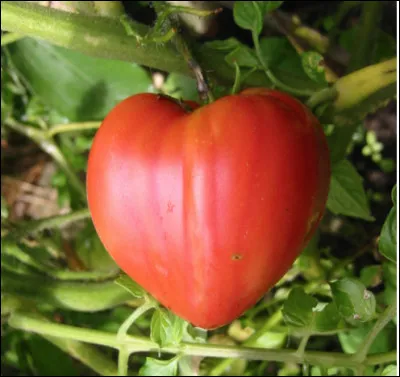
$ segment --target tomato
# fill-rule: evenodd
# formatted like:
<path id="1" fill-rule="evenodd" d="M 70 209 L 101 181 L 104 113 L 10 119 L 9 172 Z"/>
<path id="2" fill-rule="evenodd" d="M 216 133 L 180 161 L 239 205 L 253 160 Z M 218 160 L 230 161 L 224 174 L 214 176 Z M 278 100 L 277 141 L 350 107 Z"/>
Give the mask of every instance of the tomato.
<path id="1" fill-rule="evenodd" d="M 229 323 L 251 307 L 286 273 L 314 233 L 325 210 L 330 178 L 330 163 L 327 143 L 322 128 L 311 112 L 299 101 L 281 92 L 257 88 L 221 98 L 189 113 L 174 101 L 149 93 L 135 95 L 119 103 L 104 120 L 94 139 L 88 162 L 87 181 L 88 202 L 94 225 L 102 242 L 121 269 L 165 306 L 184 319 L 201 328 L 212 329 Z"/>

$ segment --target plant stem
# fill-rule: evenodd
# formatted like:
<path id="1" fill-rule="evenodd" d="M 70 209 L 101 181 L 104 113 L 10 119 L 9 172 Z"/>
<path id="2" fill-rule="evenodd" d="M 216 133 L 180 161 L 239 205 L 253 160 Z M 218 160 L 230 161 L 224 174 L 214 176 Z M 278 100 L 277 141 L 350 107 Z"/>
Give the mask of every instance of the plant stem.
<path id="1" fill-rule="evenodd" d="M 303 96 L 312 96 L 315 92 L 311 90 L 303 89 L 299 89 L 293 88 L 285 84 L 276 78 L 267 65 L 262 55 L 261 47 L 260 46 L 258 37 L 257 32 L 253 30 L 252 35 L 254 45 L 258 59 L 264 70 L 266 75 L 275 86 L 280 89 L 294 95 Z"/>
<path id="2" fill-rule="evenodd" d="M 46 132 L 49 137 L 53 137 L 57 134 L 61 133 L 79 131 L 99 128 L 101 124 L 101 122 L 83 122 L 79 123 L 73 123 L 56 125 L 52 127 Z"/>
<path id="3" fill-rule="evenodd" d="M 374 341 L 377 336 L 386 325 L 395 317 L 397 309 L 397 303 L 395 300 L 391 305 L 387 307 L 385 311 L 381 314 L 374 326 L 369 333 L 366 338 L 362 343 L 361 346 L 357 352 L 353 357 L 358 362 L 364 361 L 368 353 L 370 348 Z"/>
<path id="4" fill-rule="evenodd" d="M 119 342 L 115 334 L 89 329 L 79 328 L 72 326 L 56 323 L 48 323 L 36 317 L 31 313 L 20 312 L 16 311 L 9 317 L 9 325 L 14 328 L 30 332 L 59 337 L 110 347 L 118 349 L 123 345 L 129 346 L 131 352 L 161 352 L 171 354 L 177 354 L 181 353 L 187 356 L 195 356 L 225 358 L 241 358 L 255 360 L 262 360 L 280 362 L 305 363 L 329 367 L 338 366 L 350 368 L 356 368 L 360 363 L 350 355 L 332 352 L 306 351 L 301 359 L 297 354 L 297 350 L 271 350 L 255 348 L 250 348 L 238 346 L 224 346 L 205 344 L 181 343 L 180 345 L 166 346 L 160 348 L 158 344 L 146 338 L 127 335 L 123 340 Z M 381 363 L 381 359 L 387 362 L 395 361 L 398 353 L 394 352 L 386 353 L 379 355 L 374 355 L 373 359 L 368 358 L 364 361 L 366 365 L 376 365 Z"/>
<path id="5" fill-rule="evenodd" d="M 90 218 L 90 210 L 86 208 L 79 210 L 63 215 L 53 216 L 37 220 L 21 222 L 19 223 L 19 227 L 25 232 L 33 233 L 52 228 L 65 226 L 67 224 L 78 221 Z"/>
<path id="6" fill-rule="evenodd" d="M 84 185 L 77 176 L 68 162 L 53 139 L 48 137 L 45 130 L 40 130 L 33 127 L 18 123 L 13 118 L 9 118 L 4 122 L 7 126 L 17 132 L 22 134 L 27 137 L 31 139 L 38 144 L 40 148 L 52 157 L 58 165 L 62 168 L 69 179 L 71 184 L 74 188 L 80 195 L 82 200 L 86 201 L 86 190 Z"/>
<path id="7" fill-rule="evenodd" d="M 136 320 L 147 311 L 154 307 L 154 303 L 147 301 L 142 305 L 134 310 L 133 312 L 124 322 L 119 329 L 117 333 L 117 340 L 120 342 L 125 338 L 129 329 Z M 132 352 L 128 346 L 124 344 L 120 347 L 119 351 L 118 362 L 118 376 L 127 376 L 128 370 L 129 358 Z"/>
<path id="8" fill-rule="evenodd" d="M 308 107 L 313 108 L 321 104 L 335 99 L 338 95 L 336 90 L 333 86 L 329 88 L 325 88 L 319 91 L 314 93 L 308 100 L 306 104 L 307 104 Z"/>
<path id="9" fill-rule="evenodd" d="M 4 46 L 8 44 L 12 43 L 21 39 L 25 37 L 25 36 L 18 33 L 14 33 L 12 32 L 1 36 L 1 46 Z"/>

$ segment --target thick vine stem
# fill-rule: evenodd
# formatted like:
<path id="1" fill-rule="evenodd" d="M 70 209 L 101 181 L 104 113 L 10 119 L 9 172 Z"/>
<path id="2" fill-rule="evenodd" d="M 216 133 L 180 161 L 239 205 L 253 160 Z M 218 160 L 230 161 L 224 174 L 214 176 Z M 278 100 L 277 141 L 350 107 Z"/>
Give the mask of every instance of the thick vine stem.
<path id="1" fill-rule="evenodd" d="M 205 344 L 182 343 L 179 345 L 161 347 L 156 343 L 147 338 L 127 335 L 123 340 L 119 341 L 116 334 L 90 329 L 85 329 L 57 323 L 49 323 L 38 318 L 31 313 L 15 311 L 9 318 L 9 325 L 14 328 L 30 332 L 58 337 L 105 346 L 117 349 L 124 345 L 128 346 L 131 352 L 157 352 L 172 354 L 180 354 L 188 356 L 217 357 L 215 358 L 241 358 L 255 360 L 262 360 L 279 362 L 306 363 L 313 365 L 319 365 L 327 367 L 341 366 L 347 368 L 357 368 L 360 364 L 371 365 L 377 365 L 383 362 L 394 362 L 397 358 L 397 352 L 395 351 L 369 357 L 369 356 L 361 363 L 356 360 L 350 355 L 332 352 L 306 351 L 300 358 L 296 350 L 273 350 L 235 346 L 224 346 Z"/>

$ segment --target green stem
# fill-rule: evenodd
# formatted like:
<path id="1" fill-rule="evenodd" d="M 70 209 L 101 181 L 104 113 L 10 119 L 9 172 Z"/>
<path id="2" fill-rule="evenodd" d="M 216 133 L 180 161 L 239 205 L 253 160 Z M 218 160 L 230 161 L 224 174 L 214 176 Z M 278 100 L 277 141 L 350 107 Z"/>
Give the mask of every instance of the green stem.
<path id="1" fill-rule="evenodd" d="M 17 122 L 14 119 L 8 118 L 5 123 L 8 127 L 17 132 L 22 134 L 36 142 L 43 151 L 50 155 L 61 168 L 62 168 L 69 179 L 71 184 L 80 195 L 83 200 L 86 201 L 86 192 L 84 184 L 79 179 L 66 159 L 55 142 L 51 138 L 47 137 L 46 131 L 37 129 L 33 127 L 21 124 Z"/>
<path id="2" fill-rule="evenodd" d="M 313 108 L 329 101 L 333 101 L 337 96 L 338 95 L 336 90 L 333 86 L 329 88 L 325 88 L 315 93 L 308 99 L 307 103 L 306 103 L 308 107 Z"/>
<path id="3" fill-rule="evenodd" d="M 377 336 L 386 325 L 395 317 L 397 309 L 397 300 L 389 306 L 386 309 L 380 316 L 374 326 L 369 333 L 366 338 L 362 343 L 361 346 L 357 352 L 353 357 L 355 361 L 361 362 L 365 360 L 372 344 Z"/>
<path id="4" fill-rule="evenodd" d="M 124 322 L 120 327 L 117 333 L 117 339 L 120 343 L 126 336 L 129 329 L 136 320 L 147 311 L 155 307 L 153 302 L 146 302 L 136 309 L 134 311 Z M 128 346 L 124 344 L 120 347 L 119 351 L 118 362 L 118 376 L 126 376 L 128 372 L 129 358 L 132 352 Z"/>
<path id="5" fill-rule="evenodd" d="M 72 222 L 75 222 L 90 218 L 90 210 L 86 208 L 79 210 L 63 215 L 53 216 L 37 220 L 27 221 L 19 223 L 19 226 L 24 232 L 33 233 L 41 231 L 45 229 L 60 227 L 64 226 Z"/>
<path id="6" fill-rule="evenodd" d="M 97 129 L 101 126 L 101 122 L 82 122 L 80 123 L 76 123 L 62 124 L 53 126 L 47 131 L 47 135 L 50 137 L 54 137 L 56 134 L 68 132 L 80 131 L 84 130 Z"/>
<path id="7" fill-rule="evenodd" d="M 234 62 L 235 66 L 235 79 L 231 92 L 232 95 L 237 94 L 240 89 L 241 74 L 239 65 L 238 65 L 236 61 Z"/>
<path id="8" fill-rule="evenodd" d="M 4 46 L 8 44 L 12 43 L 21 39 L 25 37 L 25 36 L 18 33 L 14 33 L 12 32 L 1 36 L 1 46 Z"/>
<path id="9" fill-rule="evenodd" d="M 289 93 L 300 96 L 312 96 L 315 92 L 311 90 L 303 89 L 299 89 L 293 88 L 278 80 L 269 68 L 266 63 L 264 58 L 263 58 L 257 32 L 253 30 L 252 35 L 254 45 L 258 59 L 264 70 L 266 75 L 275 86 L 280 89 Z"/>
<path id="10" fill-rule="evenodd" d="M 131 62 L 167 72 L 178 72 L 185 75 L 194 76 L 192 71 L 181 57 L 177 54 L 175 46 L 171 43 L 160 46 L 153 43 L 135 45 L 132 41 L 132 37 L 127 34 L 124 27 L 120 21 L 107 18 L 86 16 L 81 14 L 74 14 L 59 10 L 44 7 L 34 3 L 1 1 L 1 24 L 2 30 L 26 35 L 30 37 L 43 39 L 53 44 L 74 50 L 90 56 Z M 207 70 L 213 71 L 213 76 L 221 83 L 233 84 L 234 70 L 225 60 L 225 56 L 212 49 L 202 45 L 193 45 L 194 49 L 201 65 L 205 66 Z M 267 86 L 271 84 L 262 72 L 256 72 L 246 80 L 246 84 L 252 86 Z M 150 28 L 145 25 L 130 20 L 131 25 L 137 35 L 142 36 L 148 34 Z"/>
<path id="11" fill-rule="evenodd" d="M 305 353 L 308 342 L 311 335 L 311 333 L 309 333 L 302 337 L 302 338 L 298 347 L 297 352 L 300 357 L 302 357 L 304 354 Z"/>
<path id="12" fill-rule="evenodd" d="M 188 356 L 217 357 L 215 358 L 241 358 L 253 360 L 262 360 L 280 362 L 303 363 L 309 363 L 315 365 L 322 365 L 328 367 L 338 366 L 350 368 L 357 367 L 361 363 L 353 359 L 351 355 L 332 352 L 309 351 L 305 352 L 302 359 L 297 355 L 297 350 L 274 350 L 251 348 L 239 346 L 224 346 L 205 344 L 182 343 L 179 345 L 174 345 L 162 347 L 147 338 L 127 335 L 122 341 L 118 341 L 116 334 L 113 334 L 92 329 L 81 328 L 57 323 L 48 323 L 34 316 L 33 314 L 15 311 L 9 318 L 9 325 L 14 328 L 30 332 L 59 337 L 110 347 L 118 349 L 123 345 L 128 346 L 132 352 L 161 352 L 171 354 L 180 354 Z M 380 364 L 382 359 L 389 361 L 395 361 L 397 357 L 396 351 L 379 355 L 374 355 L 374 359 L 367 358 L 365 363 L 369 365 L 375 365 Z"/>
<path id="13" fill-rule="evenodd" d="M 258 339 L 266 332 L 281 322 L 282 318 L 282 314 L 281 310 L 277 310 L 273 315 L 272 314 L 260 329 L 246 340 L 243 344 L 243 346 L 249 346 L 247 347 L 255 346 Z M 218 363 L 209 373 L 210 376 L 218 376 L 224 373 L 227 369 L 233 362 L 233 359 L 225 359 Z"/>

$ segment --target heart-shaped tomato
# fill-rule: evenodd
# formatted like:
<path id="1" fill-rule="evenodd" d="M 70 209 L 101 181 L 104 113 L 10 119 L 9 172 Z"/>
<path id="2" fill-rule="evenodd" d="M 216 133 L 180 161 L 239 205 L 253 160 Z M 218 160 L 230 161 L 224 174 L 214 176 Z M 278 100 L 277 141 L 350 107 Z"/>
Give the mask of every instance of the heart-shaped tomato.
<path id="1" fill-rule="evenodd" d="M 327 144 L 322 128 L 310 111 L 297 100 L 283 93 L 264 89 L 249 89 L 239 94 L 221 98 L 213 103 L 188 112 L 175 102 L 154 94 L 135 95 L 118 104 L 108 115 L 96 134 L 89 158 L 87 176 L 88 203 L 95 227 L 102 242 L 121 269 L 165 306 L 194 325 L 207 329 L 215 328 L 229 323 L 253 305 L 287 272 L 314 232 L 324 212 L 330 182 L 330 164 Z"/>

